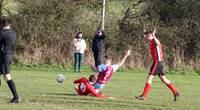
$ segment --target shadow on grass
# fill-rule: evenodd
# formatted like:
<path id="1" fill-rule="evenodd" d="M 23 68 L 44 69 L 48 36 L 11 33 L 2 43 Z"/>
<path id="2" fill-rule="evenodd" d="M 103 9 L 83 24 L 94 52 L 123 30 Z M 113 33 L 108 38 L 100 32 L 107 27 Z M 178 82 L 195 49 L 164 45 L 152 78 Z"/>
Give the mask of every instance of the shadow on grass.
<path id="1" fill-rule="evenodd" d="M 65 96 L 77 96 L 77 94 L 65 93 L 47 93 L 48 95 L 52 95 Z"/>
<path id="2" fill-rule="evenodd" d="M 140 101 L 133 98 L 125 97 L 121 99 L 122 98 L 113 99 L 109 99 L 99 98 L 88 96 L 78 96 L 77 94 L 73 93 L 46 93 L 47 95 L 54 96 L 63 97 L 60 99 L 62 99 L 60 103 L 62 103 L 62 100 L 67 100 L 68 103 L 73 104 L 81 104 L 85 105 L 89 104 L 87 105 L 93 104 L 99 106 L 97 105 L 101 105 L 105 103 L 109 105 L 108 107 L 117 106 L 121 108 L 130 108 L 145 109 L 149 108 L 149 107 L 154 110 L 158 110 L 162 109 L 166 107 L 166 105 L 156 105 L 156 106 L 151 103 L 151 100 L 149 103 L 149 101 L 144 103 L 144 101 Z M 58 102 L 60 101 L 58 100 L 56 102 L 59 104 Z M 125 99 L 125 100 L 122 99 L 126 98 Z"/>
<path id="3" fill-rule="evenodd" d="M 49 93 L 45 93 L 48 98 L 46 100 L 45 98 L 39 99 L 35 97 L 37 99 L 30 100 L 27 102 L 36 103 L 50 103 L 48 102 L 51 97 L 52 97 L 57 100 L 53 102 L 55 103 L 53 104 L 60 104 L 66 102 L 68 102 L 65 104 L 79 105 L 83 105 L 87 106 L 94 105 L 99 106 L 103 104 L 106 104 L 106 108 L 119 107 L 119 108 L 128 109 L 132 108 L 137 109 L 144 109 L 142 110 L 149 108 L 155 110 L 160 110 L 166 108 L 166 106 L 164 105 L 153 105 L 150 100 L 150 103 L 149 101 L 144 103 L 144 101 L 139 101 L 135 99 L 130 98 L 130 99 L 126 97 L 127 98 L 119 98 L 119 97 L 116 99 L 106 99 L 98 98 L 87 96 L 77 96 L 76 94 L 72 93 L 62 93 L 54 92 L 56 93 L 50 92 Z"/>

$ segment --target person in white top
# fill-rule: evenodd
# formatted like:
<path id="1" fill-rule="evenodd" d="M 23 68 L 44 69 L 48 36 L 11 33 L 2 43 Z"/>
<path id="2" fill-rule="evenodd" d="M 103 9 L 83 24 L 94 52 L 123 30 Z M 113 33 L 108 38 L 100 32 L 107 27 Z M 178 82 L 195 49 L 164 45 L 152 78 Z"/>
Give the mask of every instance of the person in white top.
<path id="1" fill-rule="evenodd" d="M 75 58 L 74 67 L 74 72 L 80 72 L 81 68 L 82 61 L 83 59 L 83 55 L 86 49 L 86 43 L 84 39 L 82 38 L 83 36 L 82 32 L 78 32 L 76 36 L 73 41 L 72 46 L 73 44 L 74 54 L 74 60 Z"/>

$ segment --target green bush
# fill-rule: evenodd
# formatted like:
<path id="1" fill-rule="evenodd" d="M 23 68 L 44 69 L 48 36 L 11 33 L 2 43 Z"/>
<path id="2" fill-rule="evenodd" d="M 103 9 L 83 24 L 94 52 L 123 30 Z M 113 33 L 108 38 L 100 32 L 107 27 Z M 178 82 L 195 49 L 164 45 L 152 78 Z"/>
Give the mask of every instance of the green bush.
<path id="1" fill-rule="evenodd" d="M 149 67 L 152 62 L 148 49 L 148 43 L 143 38 L 143 30 L 146 29 L 151 30 L 156 27 L 158 31 L 157 35 L 163 45 L 165 56 L 166 67 L 170 69 L 195 69 L 199 68 L 200 54 L 200 27 L 199 29 L 200 21 L 200 1 L 198 0 L 122 0 L 107 0 L 105 24 L 106 37 L 105 48 L 106 53 L 112 54 L 114 58 L 114 62 L 118 62 L 123 55 L 125 49 L 129 48 L 133 49 L 132 55 L 128 59 L 125 66 L 129 68 L 138 68 L 140 69 Z M 18 13 L 9 13 L 14 21 L 14 28 L 17 33 L 16 53 L 14 57 L 14 62 L 22 64 L 47 64 L 51 65 L 56 64 L 60 65 L 72 64 L 73 60 L 73 53 L 71 47 L 71 42 L 77 32 L 82 31 L 85 39 L 90 50 L 91 50 L 91 43 L 94 36 L 95 32 L 100 25 L 101 5 L 101 1 L 91 0 L 24 0 L 16 0 L 18 5 L 16 9 Z"/>

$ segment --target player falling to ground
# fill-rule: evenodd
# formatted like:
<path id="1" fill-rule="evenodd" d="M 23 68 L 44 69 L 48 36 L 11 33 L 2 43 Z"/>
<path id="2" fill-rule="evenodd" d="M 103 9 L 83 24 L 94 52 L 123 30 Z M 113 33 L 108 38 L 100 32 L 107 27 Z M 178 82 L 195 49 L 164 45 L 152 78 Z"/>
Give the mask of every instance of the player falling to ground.
<path id="1" fill-rule="evenodd" d="M 174 100 L 175 102 L 178 95 L 179 97 L 179 94 L 175 87 L 173 85 L 170 80 L 167 79 L 163 70 L 164 69 L 163 62 L 164 58 L 163 60 L 163 52 L 162 47 L 159 40 L 155 37 L 155 33 L 156 31 L 155 29 L 152 33 L 150 32 L 145 32 L 144 34 L 144 38 L 145 38 L 149 41 L 149 45 L 150 47 L 151 53 L 153 60 L 153 64 L 150 69 L 150 72 L 148 76 L 146 84 L 144 88 L 143 94 L 135 97 L 137 98 L 135 99 L 144 100 L 147 98 L 147 95 L 150 89 L 154 76 L 158 75 L 163 83 L 165 83 L 169 89 L 173 92 L 174 96 Z"/>
<path id="2" fill-rule="evenodd" d="M 82 96 L 86 96 L 90 95 L 95 97 L 104 98 L 111 98 L 113 97 L 108 97 L 101 94 L 98 94 L 95 90 L 93 86 L 93 85 L 96 81 L 97 79 L 97 75 L 93 74 L 95 75 L 90 75 L 89 80 L 87 78 L 83 77 L 74 81 L 75 85 L 76 84 L 78 84 L 78 86 L 76 85 L 75 88 L 76 91 L 78 95 Z"/>
<path id="3" fill-rule="evenodd" d="M 98 78 L 95 84 L 94 85 L 95 90 L 99 93 L 101 93 L 105 85 L 109 80 L 112 76 L 114 72 L 115 73 L 119 67 L 121 67 L 124 63 L 127 58 L 131 53 L 131 50 L 127 50 L 124 57 L 120 63 L 116 64 L 112 64 L 112 60 L 111 56 L 106 55 L 104 61 L 105 59 L 105 64 L 100 64 L 96 69 L 95 67 L 91 62 L 91 60 L 88 60 L 88 64 L 95 70 L 95 68 L 98 72 Z M 90 59 L 89 57 L 88 59 Z"/>
<path id="4" fill-rule="evenodd" d="M 16 33 L 11 29 L 11 25 L 12 23 L 11 19 L 6 18 L 2 20 L 3 30 L 1 31 L 0 38 L 0 49 L 1 47 L 0 52 L 0 75 L 3 75 L 5 80 L 6 80 L 11 92 L 12 92 L 13 98 L 9 101 L 12 103 L 18 103 L 19 101 L 19 97 L 16 89 L 15 84 L 12 78 L 11 79 L 10 65 L 12 61 L 12 57 L 13 49 L 15 43 L 16 37 Z"/>

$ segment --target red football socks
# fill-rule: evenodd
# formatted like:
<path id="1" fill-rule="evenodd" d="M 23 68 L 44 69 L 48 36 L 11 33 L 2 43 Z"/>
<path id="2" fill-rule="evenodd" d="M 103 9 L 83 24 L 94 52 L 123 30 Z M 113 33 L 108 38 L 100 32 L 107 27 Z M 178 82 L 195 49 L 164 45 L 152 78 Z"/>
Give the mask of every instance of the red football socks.
<path id="1" fill-rule="evenodd" d="M 172 83 L 168 83 L 170 84 L 167 84 L 168 88 L 170 88 L 170 89 L 175 95 L 176 93 L 177 92 L 175 87 L 174 87 Z"/>
<path id="2" fill-rule="evenodd" d="M 143 92 L 143 96 L 146 97 L 147 97 L 147 95 L 151 87 L 151 84 L 147 83 L 146 84 Z"/>

